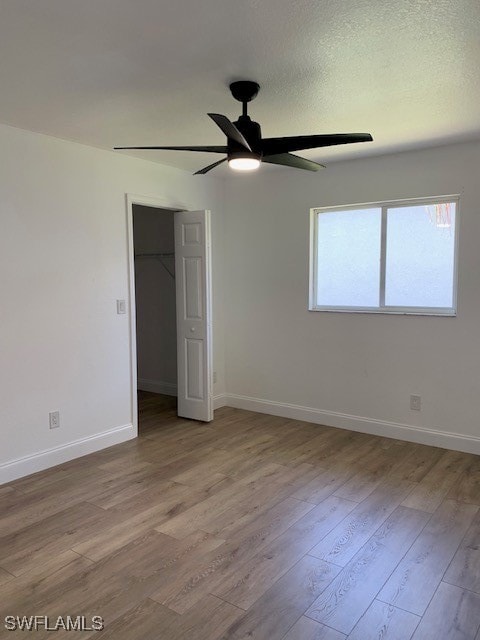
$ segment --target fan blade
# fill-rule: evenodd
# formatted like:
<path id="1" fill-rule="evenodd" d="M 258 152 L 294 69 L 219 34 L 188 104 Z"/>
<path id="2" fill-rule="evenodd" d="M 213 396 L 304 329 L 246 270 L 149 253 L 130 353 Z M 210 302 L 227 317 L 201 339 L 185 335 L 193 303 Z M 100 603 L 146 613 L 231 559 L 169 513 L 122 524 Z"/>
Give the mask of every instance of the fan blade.
<path id="1" fill-rule="evenodd" d="M 207 166 L 195 172 L 193 175 L 205 174 L 227 160 L 227 158 L 225 158 L 221 160 Z"/>
<path id="2" fill-rule="evenodd" d="M 326 166 L 310 160 L 288 153 L 278 154 L 262 157 L 262 161 L 273 164 L 286 166 L 313 171 L 318 171 Z"/>
<path id="3" fill-rule="evenodd" d="M 252 150 L 249 144 L 243 135 L 239 130 L 226 116 L 219 114 L 212 113 L 208 113 L 208 116 L 212 119 L 228 138 L 234 141 L 250 151 Z"/>
<path id="4" fill-rule="evenodd" d="M 266 138 L 262 140 L 262 153 L 267 156 L 286 153 L 299 150 L 324 147 L 338 145 L 370 141 L 374 140 L 369 133 L 353 133 L 349 134 L 333 134 L 271 138 Z"/>
<path id="5" fill-rule="evenodd" d="M 167 150 L 186 151 L 207 152 L 216 153 L 227 153 L 227 147 L 225 146 L 178 146 L 179 147 L 171 146 L 166 146 L 162 147 L 158 146 L 143 146 L 139 147 L 115 147 L 114 150 Z"/>

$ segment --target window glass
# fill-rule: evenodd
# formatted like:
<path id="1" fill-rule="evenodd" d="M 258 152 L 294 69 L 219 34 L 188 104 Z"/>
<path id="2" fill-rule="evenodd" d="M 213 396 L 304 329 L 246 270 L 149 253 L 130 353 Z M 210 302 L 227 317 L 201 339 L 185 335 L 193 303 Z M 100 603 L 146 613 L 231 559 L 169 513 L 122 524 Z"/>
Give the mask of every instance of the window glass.
<path id="1" fill-rule="evenodd" d="M 387 214 L 387 241 L 386 262 L 385 305 L 409 307 L 453 307 L 453 285 L 455 238 L 455 203 L 449 203 L 450 212 L 445 212 L 442 223 L 441 212 L 437 217 L 436 208 L 424 206 L 389 208 Z"/>
<path id="2" fill-rule="evenodd" d="M 443 200 L 432 198 L 424 201 L 384 203 L 375 203 L 351 209 L 313 209 L 311 218 L 313 239 L 311 298 L 310 310 L 339 310 L 425 313 L 455 315 L 455 280 L 457 199 Z"/>
<path id="3" fill-rule="evenodd" d="M 318 214 L 317 235 L 318 233 L 317 252 L 317 300 L 319 305 L 334 306 L 378 306 L 379 302 L 381 219 L 381 208 L 329 212 Z"/>

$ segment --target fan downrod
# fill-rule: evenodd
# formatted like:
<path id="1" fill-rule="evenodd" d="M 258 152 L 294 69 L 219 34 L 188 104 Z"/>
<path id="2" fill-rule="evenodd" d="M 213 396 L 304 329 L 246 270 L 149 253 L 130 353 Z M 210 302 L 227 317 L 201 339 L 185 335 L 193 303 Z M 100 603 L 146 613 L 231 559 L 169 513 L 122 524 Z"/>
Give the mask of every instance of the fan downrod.
<path id="1" fill-rule="evenodd" d="M 244 118 L 248 117 L 247 112 L 247 108 L 248 102 L 252 101 L 257 95 L 260 88 L 258 83 L 251 81 L 237 81 L 230 84 L 229 87 L 233 97 L 238 101 L 242 103 L 243 107 L 242 112 Z"/>

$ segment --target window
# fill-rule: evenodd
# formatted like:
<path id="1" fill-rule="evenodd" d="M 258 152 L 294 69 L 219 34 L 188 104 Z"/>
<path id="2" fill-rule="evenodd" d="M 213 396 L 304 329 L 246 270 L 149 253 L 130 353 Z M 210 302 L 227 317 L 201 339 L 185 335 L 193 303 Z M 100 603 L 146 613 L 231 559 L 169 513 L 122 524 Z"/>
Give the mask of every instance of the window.
<path id="1" fill-rule="evenodd" d="M 430 315 L 456 315 L 456 224 L 458 197 L 445 197 L 384 203 L 375 203 L 350 207 L 316 208 L 311 210 L 310 310 L 423 314 Z"/>

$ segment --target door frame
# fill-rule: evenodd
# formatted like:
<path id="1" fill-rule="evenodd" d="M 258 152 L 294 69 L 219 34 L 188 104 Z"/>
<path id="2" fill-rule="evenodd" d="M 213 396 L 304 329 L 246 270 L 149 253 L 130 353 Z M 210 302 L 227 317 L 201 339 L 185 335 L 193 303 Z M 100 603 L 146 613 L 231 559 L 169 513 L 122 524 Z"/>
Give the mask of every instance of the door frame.
<path id="1" fill-rule="evenodd" d="M 127 245 L 128 267 L 128 302 L 129 342 L 130 366 L 130 387 L 131 421 L 136 437 L 138 434 L 137 370 L 136 323 L 135 278 L 134 243 L 133 214 L 133 205 L 137 205 L 150 207 L 173 211 L 185 211 L 194 210 L 195 208 L 192 204 L 187 202 L 167 200 L 160 197 L 125 193 L 127 225 Z"/>

